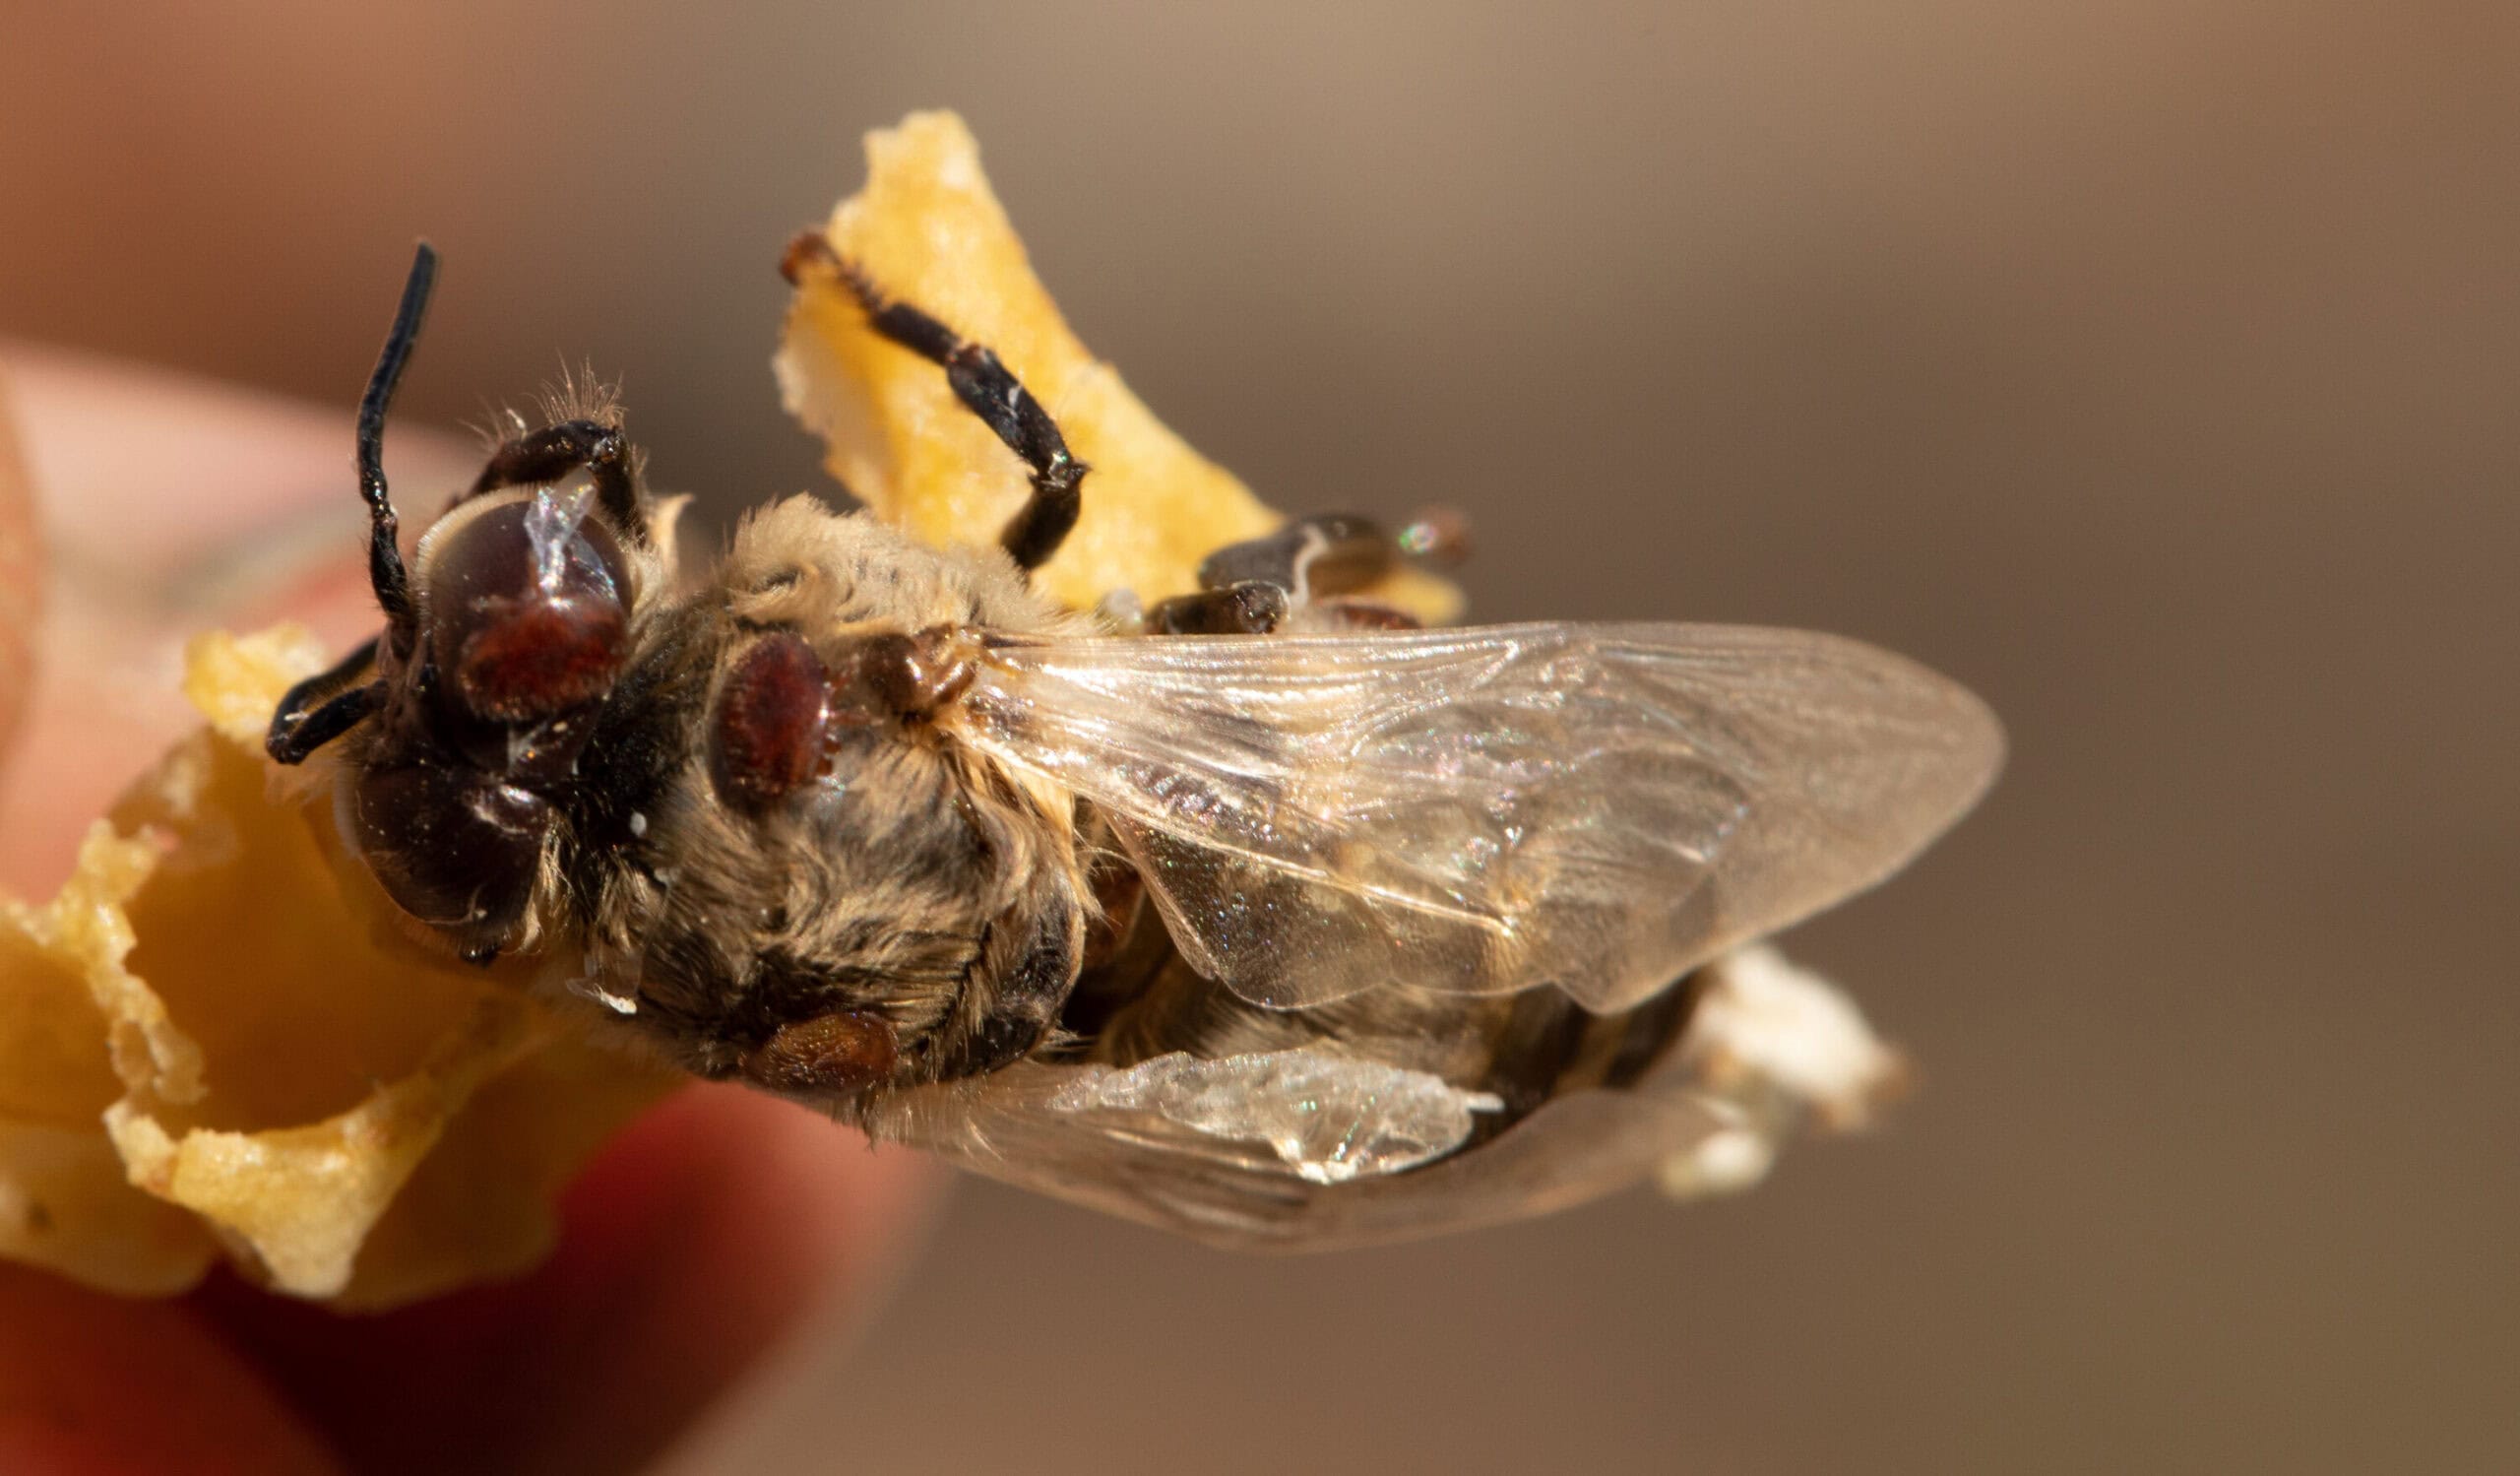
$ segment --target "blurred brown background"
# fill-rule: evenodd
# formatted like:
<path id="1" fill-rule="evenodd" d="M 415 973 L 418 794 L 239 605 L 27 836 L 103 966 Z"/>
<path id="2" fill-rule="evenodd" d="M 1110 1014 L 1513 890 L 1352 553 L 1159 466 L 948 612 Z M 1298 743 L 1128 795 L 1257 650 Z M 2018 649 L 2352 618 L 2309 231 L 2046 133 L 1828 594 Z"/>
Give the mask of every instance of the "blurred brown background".
<path id="1" fill-rule="evenodd" d="M 2508 6 L 2264 0 L 1930 0 L 1911 5 L 1682 5 L 763 6 L 725 17 L 650 4 L 134 7 L 15 17 L 0 54 L 0 333 L 87 346 L 321 398 L 349 414 L 415 233 L 448 252 L 449 280 L 406 405 L 441 420 L 531 390 L 566 353 L 623 375 L 659 479 L 732 507 L 822 481 L 769 383 L 780 245 L 860 179 L 856 135 L 923 104 L 963 109 L 1040 269 L 1082 331 L 1178 427 L 1284 506 L 1465 507 L 1483 539 L 1469 580 L 1483 616 L 1663 615 L 1817 625 L 1908 650 L 1974 683 L 2009 721 L 2016 759 L 1990 803 L 1905 879 L 1792 938 L 1921 1058 L 1926 1090 L 1874 1140 L 1808 1146 L 1747 1199 L 1675 1211 L 1642 1194 L 1544 1223 L 1384 1253 L 1238 1260 L 980 1185 L 954 1200 L 935 1245 L 871 1329 L 811 1345 L 685 1457 L 686 1470 L 1947 1472 L 2510 1470 L 2520 1459 L 2520 1154 L 2514 1153 L 2520 689 L 2520 21 Z"/>

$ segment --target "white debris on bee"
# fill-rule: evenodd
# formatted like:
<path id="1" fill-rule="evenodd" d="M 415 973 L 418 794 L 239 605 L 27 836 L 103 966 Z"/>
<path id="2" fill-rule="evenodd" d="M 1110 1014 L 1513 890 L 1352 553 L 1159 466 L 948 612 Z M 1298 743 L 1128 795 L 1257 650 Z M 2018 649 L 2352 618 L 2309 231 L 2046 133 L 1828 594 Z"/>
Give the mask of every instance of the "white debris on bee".
<path id="1" fill-rule="evenodd" d="M 1833 1127 L 1859 1127 L 1905 1075 L 1902 1059 L 1876 1036 L 1851 997 L 1817 975 L 1792 963 L 1773 947 L 1762 945 L 1741 949 L 1713 968 L 1687 1032 L 1687 1068 L 1704 1083 L 1706 1098 L 1728 1124 L 1664 1162 L 1659 1173 L 1662 1189 L 1678 1198 L 1748 1189 L 1766 1176 L 1787 1136 L 1805 1115 Z"/>
<path id="2" fill-rule="evenodd" d="M 1121 589 L 1106 593 L 1095 607 L 1094 617 L 1101 627 L 1116 635 L 1137 635 L 1146 632 L 1146 616 L 1144 604 L 1133 590 Z"/>
<path id="3" fill-rule="evenodd" d="M 568 981 L 567 986 L 571 992 L 601 1004 L 618 1015 L 629 1016 L 637 1014 L 640 1005 L 634 994 L 622 995 L 609 990 L 598 980 L 586 976 L 580 976 Z"/>
<path id="4" fill-rule="evenodd" d="M 1743 1192 L 1762 1182 L 1777 1160 L 1780 1144 L 1773 1134 L 1744 1121 L 1714 1132 L 1684 1150 L 1666 1159 L 1658 1170 L 1658 1187 L 1668 1195 L 1678 1200 Z"/>

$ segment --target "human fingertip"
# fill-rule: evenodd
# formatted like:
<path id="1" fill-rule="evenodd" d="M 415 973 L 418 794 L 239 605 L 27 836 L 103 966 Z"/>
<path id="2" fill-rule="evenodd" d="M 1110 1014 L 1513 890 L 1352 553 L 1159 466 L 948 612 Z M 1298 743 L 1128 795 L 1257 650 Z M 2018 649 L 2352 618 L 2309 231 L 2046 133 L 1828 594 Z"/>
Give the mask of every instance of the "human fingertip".
<path id="1" fill-rule="evenodd" d="M 0 1472 L 22 1476 L 160 1476 L 177 1471 L 215 1476 L 248 1472 L 286 1476 L 315 1476 L 340 1469 L 321 1442 L 303 1428 L 257 1375 L 189 1316 L 180 1304 L 120 1299 L 85 1290 L 44 1272 L 0 1266 Z"/>
<path id="2" fill-rule="evenodd" d="M 16 423 L 13 390 L 4 368 L 0 366 L 0 759 L 4 759 L 24 713 L 32 680 L 35 632 L 40 610 L 43 570 L 31 483 Z"/>

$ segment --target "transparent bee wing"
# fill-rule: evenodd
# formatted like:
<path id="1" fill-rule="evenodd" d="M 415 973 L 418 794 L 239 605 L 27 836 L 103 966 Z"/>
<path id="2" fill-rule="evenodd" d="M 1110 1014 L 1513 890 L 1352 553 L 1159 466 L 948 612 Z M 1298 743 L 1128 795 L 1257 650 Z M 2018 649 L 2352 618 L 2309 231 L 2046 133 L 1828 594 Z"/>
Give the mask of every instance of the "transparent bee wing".
<path id="1" fill-rule="evenodd" d="M 1139 866 L 1183 955 L 1203 973 L 1261 1005 L 1302 1008 L 1390 985 L 1478 995 L 1554 984 L 1594 1010 L 1629 1007 L 1720 953 L 1799 920 L 1889 875 L 1975 802 L 2001 763 L 2002 734 L 1988 710 L 1962 687 L 1905 659 L 1839 637 L 1738 626 L 1544 624 L 1284 638 L 1068 638 L 993 650 L 960 706 L 963 739 L 1012 766 L 1046 777 L 1101 808 Z"/>
<path id="2" fill-rule="evenodd" d="M 1729 1191 L 1752 1184 L 1805 1120 L 1851 1126 L 1900 1078 L 1900 1064 L 1843 994 L 1765 947 L 1754 946 L 1718 961 L 1695 979 L 1700 993 L 1689 1028 L 1629 1085 L 1582 1087 L 1554 1096 L 1518 1121 L 1500 1119 L 1497 1099 L 1329 1044 L 1205 1060 L 1177 1052 L 1122 1069 L 1095 1062 L 1027 1059 L 993 1074 L 888 1094 L 870 1105 L 862 1123 L 876 1138 L 908 1142 L 987 1177 L 1230 1249 L 1316 1251 L 1407 1240 L 1555 1211 L 1617 1190 L 1657 1173 L 1675 1195 Z"/>
<path id="3" fill-rule="evenodd" d="M 1307 1048 L 1209 1062 L 1168 1056 L 1127 1070 L 1025 1061 L 985 1077 L 892 1094 L 867 1125 L 878 1138 L 905 1141 L 986 1177 L 1233 1250 L 1318 1251 L 1411 1239 L 1549 1212 L 1624 1187 L 1728 1129 L 1732 1113 L 1677 1068 L 1623 1091 L 1583 1091 L 1546 1104 L 1491 1140 L 1453 1154 L 1485 1103 L 1428 1077 Z M 1372 1095 L 1397 1085 L 1405 1102 L 1378 1109 Z"/>
<path id="4" fill-rule="evenodd" d="M 1405 1171 L 1445 1156 L 1470 1138 L 1476 1114 L 1502 1111 L 1503 1103 L 1491 1094 L 1467 1091 L 1428 1073 L 1317 1049 L 1301 1048 L 1208 1059 L 1177 1051 L 1120 1070 L 1090 1066 L 1047 1104 L 1054 1113 L 1159 1122 L 1208 1134 L 1265 1144 L 1288 1171 L 1310 1183 L 1330 1185 Z"/>

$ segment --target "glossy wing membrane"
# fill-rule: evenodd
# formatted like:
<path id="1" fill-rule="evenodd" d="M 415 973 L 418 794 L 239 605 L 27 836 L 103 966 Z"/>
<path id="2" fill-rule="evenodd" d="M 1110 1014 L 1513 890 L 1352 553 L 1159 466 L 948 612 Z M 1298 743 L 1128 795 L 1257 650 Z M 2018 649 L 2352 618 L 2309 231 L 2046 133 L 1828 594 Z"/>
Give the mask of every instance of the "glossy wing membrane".
<path id="1" fill-rule="evenodd" d="M 1675 1067 L 1622 1091 L 1583 1091 L 1552 1101 L 1490 1142 L 1446 1156 L 1375 1165 L 1352 1178 L 1313 1173 L 1271 1140 L 1270 1124 L 1295 1120 L 1307 1099 L 1256 1097 L 1248 1123 L 1211 1122 L 1112 1098 L 1104 1069 L 1025 1061 L 977 1081 L 921 1087 L 886 1098 L 868 1126 L 879 1138 L 904 1141 L 985 1176 L 1230 1249 L 1306 1251 L 1390 1243 L 1526 1217 L 1582 1202 L 1633 1183 L 1732 1124 L 1736 1114 L 1706 1094 L 1687 1071 Z"/>
<path id="2" fill-rule="evenodd" d="M 1487 1123 L 1499 1100 L 1331 1043 L 1214 1059 L 1170 1053 L 1122 1068 L 1088 1060 L 1028 1059 L 984 1076 L 890 1092 L 872 1104 L 862 1123 L 879 1139 L 909 1142 L 980 1174 L 1229 1248 L 1307 1251 L 1389 1243 L 1558 1210 L 1630 1185 L 1660 1167 L 1676 1192 L 1711 1192 L 1749 1182 L 1804 1114 L 1847 1115 L 1895 1075 L 1895 1057 L 1872 1039 L 1845 997 L 1763 947 L 1735 951 L 1698 975 L 1696 1043 L 1666 1051 L 1624 1084 L 1577 1087 L 1553 1096 L 1523 1118 Z"/>
<path id="3" fill-rule="evenodd" d="M 1890 874 L 1974 802 L 2001 761 L 2001 735 L 1988 710 L 1961 687 L 1902 658 L 1833 636 L 1739 627 L 1550 623 L 1386 634 L 1239 638 L 1078 638 L 995 650 L 961 706 L 966 741 L 1089 799 L 1114 823 L 1188 960 L 1249 1000 L 1280 1007 L 1312 1006 L 1384 986 L 1493 994 L 1552 983 L 1597 1011 L 1630 1006 L 1715 955 L 1805 917 Z"/>

